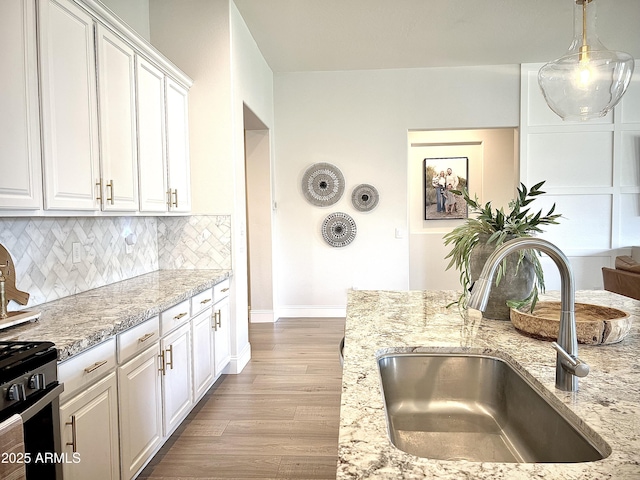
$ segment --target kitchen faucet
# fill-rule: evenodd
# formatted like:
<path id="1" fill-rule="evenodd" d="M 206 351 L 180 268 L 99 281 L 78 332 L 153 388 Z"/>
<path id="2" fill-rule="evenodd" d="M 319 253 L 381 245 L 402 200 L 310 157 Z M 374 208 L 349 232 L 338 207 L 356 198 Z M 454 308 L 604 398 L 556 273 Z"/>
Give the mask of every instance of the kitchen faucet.
<path id="1" fill-rule="evenodd" d="M 490 255 L 485 264 L 479 278 L 472 287 L 468 307 L 482 311 L 486 309 L 491 288 L 492 280 L 500 263 L 511 253 L 524 249 L 536 249 L 546 254 L 554 261 L 560 272 L 561 284 L 561 311 L 558 340 L 552 343 L 553 348 L 557 351 L 556 372 L 556 388 L 566 391 L 574 392 L 578 390 L 578 377 L 585 377 L 589 372 L 589 366 L 578 358 L 578 349 L 575 314 L 575 286 L 572 270 L 568 259 L 560 249 L 548 241 L 531 237 L 524 237 L 510 240 L 499 247 Z"/>

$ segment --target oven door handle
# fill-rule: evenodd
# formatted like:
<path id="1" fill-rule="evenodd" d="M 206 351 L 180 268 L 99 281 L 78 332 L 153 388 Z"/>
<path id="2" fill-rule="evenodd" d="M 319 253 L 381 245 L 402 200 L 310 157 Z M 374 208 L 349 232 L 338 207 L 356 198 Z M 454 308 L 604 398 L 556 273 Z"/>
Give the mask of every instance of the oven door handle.
<path id="1" fill-rule="evenodd" d="M 64 384 L 59 384 L 48 392 L 41 398 L 35 403 L 26 409 L 22 412 L 20 414 L 24 422 L 29 420 L 36 414 L 42 410 L 46 405 L 50 403 L 64 391 Z"/>

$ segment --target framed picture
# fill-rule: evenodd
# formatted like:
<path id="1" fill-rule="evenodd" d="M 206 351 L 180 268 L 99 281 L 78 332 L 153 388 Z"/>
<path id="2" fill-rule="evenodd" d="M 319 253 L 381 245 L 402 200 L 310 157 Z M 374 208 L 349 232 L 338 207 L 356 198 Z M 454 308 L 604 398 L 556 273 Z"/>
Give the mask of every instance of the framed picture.
<path id="1" fill-rule="evenodd" d="M 462 197 L 453 193 L 452 190 L 460 190 L 468 185 L 468 157 L 450 157 L 448 158 L 424 158 L 424 165 L 424 204 L 425 220 L 460 219 L 465 219 L 468 215 L 466 203 Z"/>

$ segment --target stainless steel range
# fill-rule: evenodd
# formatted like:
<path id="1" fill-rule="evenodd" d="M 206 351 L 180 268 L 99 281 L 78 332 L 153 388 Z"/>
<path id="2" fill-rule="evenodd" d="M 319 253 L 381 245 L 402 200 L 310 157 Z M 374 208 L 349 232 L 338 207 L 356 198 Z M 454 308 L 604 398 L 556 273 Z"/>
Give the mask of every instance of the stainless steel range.
<path id="1" fill-rule="evenodd" d="M 25 452 L 29 454 L 24 456 L 28 480 L 62 480 L 60 427 L 59 422 L 59 396 L 64 386 L 59 384 L 57 374 L 57 350 L 52 342 L 24 342 L 10 341 L 0 343 L 0 423 L 15 414 L 19 414 L 23 419 Z"/>

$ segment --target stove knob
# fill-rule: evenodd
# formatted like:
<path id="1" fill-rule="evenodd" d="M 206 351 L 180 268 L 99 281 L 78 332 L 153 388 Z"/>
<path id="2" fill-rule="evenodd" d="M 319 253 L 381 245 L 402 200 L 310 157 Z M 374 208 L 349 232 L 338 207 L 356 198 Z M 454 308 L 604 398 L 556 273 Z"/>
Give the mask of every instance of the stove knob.
<path id="1" fill-rule="evenodd" d="M 12 401 L 20 401 L 26 399 L 26 393 L 23 384 L 13 384 L 8 387 L 7 393 L 7 400 Z"/>
<path id="2" fill-rule="evenodd" d="M 29 388 L 35 390 L 41 390 L 45 389 L 46 386 L 45 377 L 44 373 L 38 373 L 33 375 L 29 378 L 28 385 Z"/>

